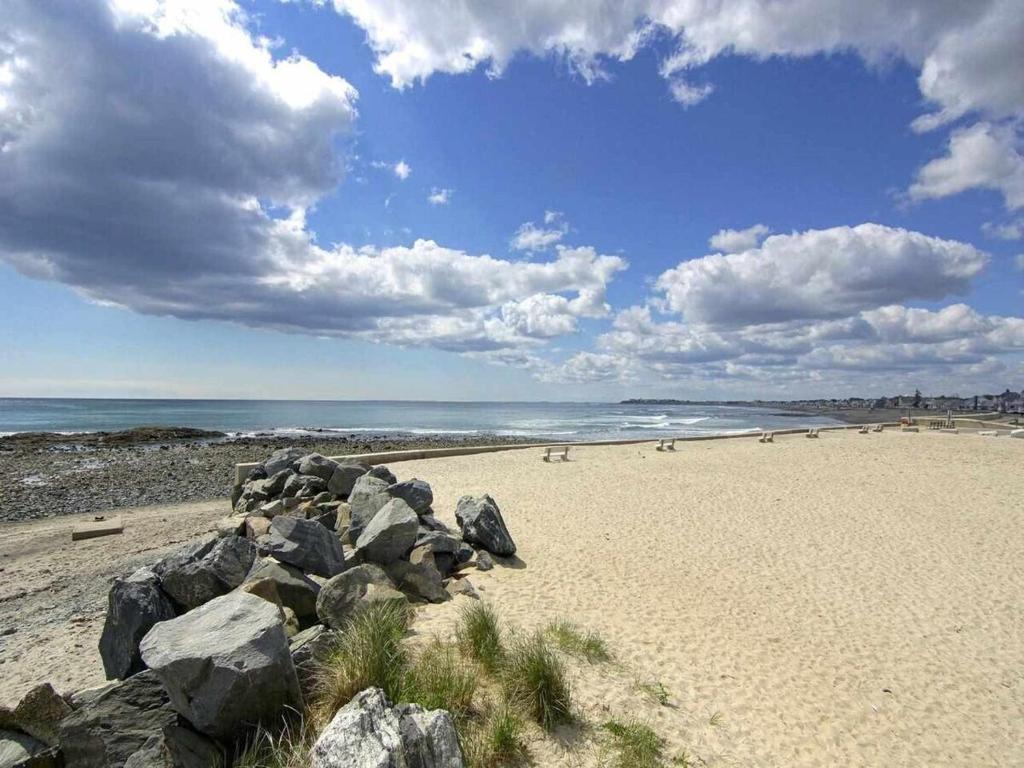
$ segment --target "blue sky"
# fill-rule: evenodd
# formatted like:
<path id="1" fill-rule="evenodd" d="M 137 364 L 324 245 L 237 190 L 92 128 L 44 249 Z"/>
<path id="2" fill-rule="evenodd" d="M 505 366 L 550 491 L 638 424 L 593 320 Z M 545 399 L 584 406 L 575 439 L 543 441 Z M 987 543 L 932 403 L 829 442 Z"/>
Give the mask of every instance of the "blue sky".
<path id="1" fill-rule="evenodd" d="M 0 395 L 462 399 L 604 399 L 625 396 L 792 397 L 925 391 L 962 392 L 1024 387 L 1024 160 L 1021 149 L 1024 12 L 1013 2 L 984 2 L 921 18 L 908 3 L 873 2 L 851 10 L 823 0 L 776 17 L 770 4 L 741 0 L 695 16 L 685 2 L 471 4 L 445 15 L 402 0 L 374 4 L 117 2 L 48 7 L 12 2 L 11 36 L 0 35 L 0 127 L 0 303 L 3 307 Z M 60 65 L 68 49 L 78 55 L 74 73 Z"/>

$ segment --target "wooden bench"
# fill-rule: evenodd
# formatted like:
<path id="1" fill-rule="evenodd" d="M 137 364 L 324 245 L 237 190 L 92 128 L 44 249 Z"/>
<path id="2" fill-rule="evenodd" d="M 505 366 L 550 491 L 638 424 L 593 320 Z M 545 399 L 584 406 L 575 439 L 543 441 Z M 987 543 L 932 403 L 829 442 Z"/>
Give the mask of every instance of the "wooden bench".
<path id="1" fill-rule="evenodd" d="M 657 448 L 658 451 L 662 451 L 669 450 L 674 451 L 676 438 L 659 438 L 659 444 Z"/>
<path id="2" fill-rule="evenodd" d="M 774 443 L 774 432 L 763 432 L 760 437 L 759 440 L 760 443 Z"/>
<path id="3" fill-rule="evenodd" d="M 549 462 L 551 461 L 553 456 L 558 457 L 563 461 L 568 461 L 569 446 L 550 446 L 545 449 L 544 461 Z"/>

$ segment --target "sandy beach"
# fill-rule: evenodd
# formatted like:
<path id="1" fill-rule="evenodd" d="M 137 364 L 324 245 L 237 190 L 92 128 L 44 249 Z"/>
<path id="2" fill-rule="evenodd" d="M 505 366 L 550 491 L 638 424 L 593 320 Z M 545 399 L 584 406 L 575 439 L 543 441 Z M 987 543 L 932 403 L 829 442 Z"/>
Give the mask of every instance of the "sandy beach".
<path id="1" fill-rule="evenodd" d="M 518 546 L 523 567 L 499 567 L 471 578 L 509 623 L 528 629 L 562 617 L 602 633 L 617 658 L 613 666 L 572 665 L 578 704 L 586 721 L 638 717 L 668 739 L 671 754 L 686 753 L 708 765 L 1006 766 L 1024 764 L 1024 572 L 1020 567 L 1024 530 L 1020 523 L 1024 441 L 964 434 L 824 432 L 819 440 L 782 436 L 766 446 L 751 438 L 683 444 L 674 452 L 658 453 L 653 445 L 573 448 L 570 462 L 545 464 L 536 449 L 393 464 L 400 478 L 415 476 L 432 483 L 438 516 L 450 524 L 459 495 L 488 492 L 497 500 Z M 96 647 L 109 579 L 184 539 L 183 530 L 197 535 L 227 510 L 227 501 L 127 511 L 124 536 L 72 544 L 66 536 L 70 518 L 4 525 L 0 546 L 0 626 L 18 631 L 0 639 L 0 701 L 13 700 L 33 682 L 51 679 L 63 690 L 102 682 Z M 593 746 L 583 733 L 531 745 L 537 765 L 591 765 Z M 458 601 L 421 610 L 417 633 L 446 632 L 458 609 Z M 660 682 L 670 695 L 664 707 L 636 688 L 635 682 Z"/>

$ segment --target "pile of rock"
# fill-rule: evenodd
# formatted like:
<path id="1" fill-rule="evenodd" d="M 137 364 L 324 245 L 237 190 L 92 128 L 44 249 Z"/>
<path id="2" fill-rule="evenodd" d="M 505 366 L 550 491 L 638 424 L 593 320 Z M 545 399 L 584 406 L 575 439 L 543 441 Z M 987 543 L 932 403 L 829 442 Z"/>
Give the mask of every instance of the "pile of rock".
<path id="1" fill-rule="evenodd" d="M 282 449 L 252 471 L 233 503 L 235 514 L 219 523 L 217 533 L 113 583 L 99 648 L 106 675 L 115 683 L 62 698 L 48 685 L 36 687 L 14 710 L 0 709 L 0 766 L 92 768 L 153 766 L 199 768 L 215 764 L 259 723 L 276 723 L 287 709 L 300 709 L 311 683 L 311 670 L 319 656 L 337 640 L 337 632 L 363 607 L 375 601 L 437 603 L 459 594 L 477 597 L 465 573 L 494 567 L 491 555 L 512 556 L 516 549 L 495 501 L 488 496 L 460 498 L 455 512 L 460 531 L 451 531 L 433 515 L 433 490 L 418 478 L 400 482 L 387 468 Z M 360 755 L 391 755 L 386 765 L 456 768 L 462 763 L 449 713 L 388 704 L 379 691 L 367 690 L 337 714 L 310 756 L 318 768 L 385 764 L 363 761 Z"/>

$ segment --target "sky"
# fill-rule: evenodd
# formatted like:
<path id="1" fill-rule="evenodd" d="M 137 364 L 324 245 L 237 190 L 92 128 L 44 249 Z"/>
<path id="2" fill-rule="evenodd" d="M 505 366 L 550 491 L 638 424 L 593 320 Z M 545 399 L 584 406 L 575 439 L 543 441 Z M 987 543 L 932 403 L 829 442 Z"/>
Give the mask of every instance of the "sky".
<path id="1" fill-rule="evenodd" d="M 603 400 L 637 396 L 709 399 L 874 396 L 914 391 L 960 395 L 1024 388 L 1024 8 L 1018 0 L 792 0 L 520 0 L 365 0 L 232 2 L 228 0 L 0 0 L 0 396 L 506 400 Z"/>

